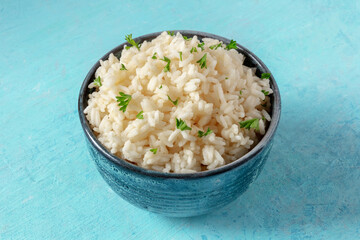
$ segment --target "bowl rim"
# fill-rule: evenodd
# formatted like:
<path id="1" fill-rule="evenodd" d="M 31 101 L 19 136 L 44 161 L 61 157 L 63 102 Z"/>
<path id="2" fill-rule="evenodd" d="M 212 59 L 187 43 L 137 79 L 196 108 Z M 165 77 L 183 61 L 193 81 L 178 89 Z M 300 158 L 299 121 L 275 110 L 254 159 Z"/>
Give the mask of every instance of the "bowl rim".
<path id="1" fill-rule="evenodd" d="M 269 126 L 265 134 L 256 146 L 255 146 L 247 153 L 233 162 L 211 170 L 192 173 L 167 173 L 143 168 L 118 157 L 110 153 L 105 147 L 97 138 L 93 132 L 84 114 L 84 101 L 87 105 L 87 99 L 86 92 L 89 84 L 93 79 L 95 72 L 100 65 L 100 60 L 106 60 L 111 53 L 117 53 L 122 51 L 126 42 L 124 42 L 111 50 L 95 63 L 86 76 L 81 86 L 78 101 L 78 111 L 81 125 L 87 139 L 93 147 L 109 160 L 119 166 L 136 173 L 158 178 L 177 179 L 187 179 L 202 178 L 212 176 L 231 170 L 244 164 L 252 159 L 261 152 L 274 136 L 280 120 L 281 108 L 281 101 L 279 89 L 272 73 L 270 78 L 270 82 L 273 92 L 272 97 L 273 99 L 271 121 Z M 239 44 L 237 44 L 238 49 L 237 50 L 245 56 L 245 59 L 248 58 L 256 65 L 256 69 L 262 73 L 266 72 L 271 73 L 265 64 L 253 53 L 246 48 Z M 200 39 L 205 38 L 213 38 L 221 41 L 226 44 L 230 43 L 229 39 L 209 33 L 190 30 L 172 30 L 175 34 L 179 32 L 183 35 L 190 37 L 197 35 Z M 134 38 L 135 42 L 153 39 L 163 32 L 155 32 Z"/>

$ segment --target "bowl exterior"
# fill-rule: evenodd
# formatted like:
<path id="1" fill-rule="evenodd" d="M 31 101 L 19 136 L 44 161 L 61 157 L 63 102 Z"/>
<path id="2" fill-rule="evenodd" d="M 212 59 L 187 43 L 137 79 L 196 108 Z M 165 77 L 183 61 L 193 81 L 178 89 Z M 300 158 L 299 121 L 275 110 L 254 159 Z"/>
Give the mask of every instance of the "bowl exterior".
<path id="1" fill-rule="evenodd" d="M 88 150 L 98 169 L 103 178 L 108 184 L 117 194 L 130 203 L 140 208 L 167 216 L 176 217 L 186 217 L 200 215 L 210 212 L 226 205 L 233 201 L 242 194 L 257 177 L 261 171 L 270 151 L 272 145 L 272 141 L 265 147 L 251 160 L 237 167 L 219 174 L 201 178 L 162 178 L 144 175 L 121 166 L 108 159 L 102 154 L 87 140 Z"/>

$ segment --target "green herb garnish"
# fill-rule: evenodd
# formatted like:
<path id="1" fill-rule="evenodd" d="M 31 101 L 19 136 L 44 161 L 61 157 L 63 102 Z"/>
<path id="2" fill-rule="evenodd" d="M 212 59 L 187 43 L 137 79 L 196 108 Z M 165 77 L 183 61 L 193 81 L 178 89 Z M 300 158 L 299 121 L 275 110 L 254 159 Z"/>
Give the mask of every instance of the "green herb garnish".
<path id="1" fill-rule="evenodd" d="M 179 54 L 180 56 L 180 61 L 182 61 L 182 52 L 180 50 Z"/>
<path id="2" fill-rule="evenodd" d="M 129 103 L 132 98 L 131 95 L 126 94 L 122 92 L 119 92 L 119 95 L 121 96 L 116 96 L 117 102 L 119 102 L 118 106 L 120 106 L 120 111 L 121 111 L 125 112 L 127 107 Z"/>
<path id="3" fill-rule="evenodd" d="M 160 85 L 159 89 L 162 89 L 162 85 Z"/>
<path id="4" fill-rule="evenodd" d="M 177 129 L 180 129 L 181 131 L 188 130 L 192 130 L 192 128 L 188 127 L 185 122 L 181 119 L 177 119 L 176 117 L 176 125 Z"/>
<path id="5" fill-rule="evenodd" d="M 156 54 L 158 53 L 155 52 L 152 57 L 152 59 L 157 59 Z"/>
<path id="6" fill-rule="evenodd" d="M 183 39 L 187 41 L 188 40 L 192 39 L 193 38 L 189 38 L 185 36 L 183 36 Z"/>
<path id="7" fill-rule="evenodd" d="M 229 44 L 224 48 L 228 50 L 233 49 L 237 49 L 238 48 L 236 44 L 236 41 L 232 40 L 231 40 Z"/>
<path id="8" fill-rule="evenodd" d="M 174 101 L 171 99 L 169 95 L 167 95 L 169 100 L 176 106 L 177 106 L 178 102 L 178 98 Z"/>
<path id="9" fill-rule="evenodd" d="M 124 64 L 121 64 L 121 66 L 120 70 L 127 70 Z"/>
<path id="10" fill-rule="evenodd" d="M 198 131 L 198 137 L 200 137 L 200 138 L 204 136 L 206 136 L 212 133 L 214 131 L 210 130 L 209 126 L 207 130 L 205 133 L 202 131 Z"/>
<path id="11" fill-rule="evenodd" d="M 173 30 L 173 32 L 167 31 L 167 32 L 170 36 L 174 36 L 175 34 Z"/>
<path id="12" fill-rule="evenodd" d="M 196 47 L 192 47 L 192 50 L 191 48 L 190 53 L 197 52 L 197 51 Z"/>
<path id="13" fill-rule="evenodd" d="M 94 80 L 94 84 L 97 86 L 101 87 L 102 85 L 100 76 L 98 77 Z"/>
<path id="14" fill-rule="evenodd" d="M 196 62 L 199 63 L 201 67 L 201 68 L 205 68 L 203 67 L 207 68 L 206 63 L 206 59 L 207 53 L 205 53 L 203 57 Z"/>
<path id="15" fill-rule="evenodd" d="M 263 115 L 262 119 L 264 122 L 266 120 L 264 116 Z"/>
<path id="16" fill-rule="evenodd" d="M 201 48 L 202 52 L 204 50 L 204 46 L 206 44 L 203 42 L 199 44 L 198 43 L 197 47 Z"/>
<path id="17" fill-rule="evenodd" d="M 251 128 L 255 129 L 259 131 L 259 119 L 255 118 L 253 119 L 248 120 L 240 122 L 239 121 L 240 127 L 240 128 L 251 129 Z"/>
<path id="18" fill-rule="evenodd" d="M 126 35 L 125 38 L 126 41 L 133 46 L 135 46 L 139 51 L 140 49 L 139 43 L 138 42 L 137 44 L 133 38 L 132 39 L 132 34 L 128 34 L 130 35 Z M 126 49 L 128 49 L 132 46 L 127 46 Z"/>
<path id="19" fill-rule="evenodd" d="M 261 91 L 265 96 L 269 95 L 269 91 L 261 90 Z"/>
<path id="20" fill-rule="evenodd" d="M 209 48 L 212 50 L 216 50 L 223 45 L 221 44 L 223 43 L 218 43 L 220 44 L 211 45 Z"/>
<path id="21" fill-rule="evenodd" d="M 153 148 L 155 149 L 150 149 L 150 151 L 154 154 L 158 153 L 157 152 L 157 148 Z"/>
<path id="22" fill-rule="evenodd" d="M 164 56 L 164 58 L 163 59 L 159 59 L 168 63 L 166 65 L 164 68 L 164 72 L 169 72 L 170 70 L 170 64 L 171 60 L 168 58 Z"/>
<path id="23" fill-rule="evenodd" d="M 225 77 L 226 80 L 230 78 L 226 77 Z"/>
<path id="24" fill-rule="evenodd" d="M 268 105 L 266 103 L 261 105 L 262 107 L 266 107 Z"/>
<path id="25" fill-rule="evenodd" d="M 269 79 L 271 75 L 270 73 L 262 73 L 261 75 L 261 79 Z"/>
<path id="26" fill-rule="evenodd" d="M 143 115 L 143 111 L 140 111 L 136 116 L 137 119 L 144 119 Z"/>

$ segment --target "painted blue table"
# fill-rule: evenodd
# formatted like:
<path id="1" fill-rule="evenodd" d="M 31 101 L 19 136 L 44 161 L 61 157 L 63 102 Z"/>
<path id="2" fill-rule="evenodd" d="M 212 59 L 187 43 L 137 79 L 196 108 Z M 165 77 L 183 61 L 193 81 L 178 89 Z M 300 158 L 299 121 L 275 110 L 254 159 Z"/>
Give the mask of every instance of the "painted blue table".
<path id="1" fill-rule="evenodd" d="M 276 1 L 272 0 L 244 1 L 225 1 L 214 3 L 207 1 L 174 1 L 166 3 L 161 1 L 128 1 L 122 4 L 112 1 L 9 1 L 0 1 L 0 234 L 0 239 L 254 239 L 360 239 L 360 26 L 360 1 Z M 282 93 L 283 107 L 282 118 L 269 160 L 259 178 L 244 195 L 232 204 L 209 215 L 183 219 L 166 218 L 136 208 L 119 198 L 103 181 L 89 158 L 77 114 L 77 98 L 80 85 L 91 66 L 106 52 L 123 41 L 125 34 L 131 33 L 135 36 L 166 29 L 191 29 L 209 32 L 235 39 L 258 55 L 273 72 Z"/>

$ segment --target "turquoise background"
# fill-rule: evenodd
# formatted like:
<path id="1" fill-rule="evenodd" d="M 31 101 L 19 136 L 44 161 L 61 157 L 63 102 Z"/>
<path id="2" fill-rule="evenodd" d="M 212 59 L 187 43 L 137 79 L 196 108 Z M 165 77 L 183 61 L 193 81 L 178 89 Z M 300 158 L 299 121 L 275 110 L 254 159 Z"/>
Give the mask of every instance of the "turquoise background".
<path id="1" fill-rule="evenodd" d="M 360 239 L 360 1 L 287 1 L 283 0 L 225 1 L 69 1 L 2 1 L 0 6 L 0 239 L 257 239 Z M 209 32 L 233 39 L 251 50 L 264 61 L 273 73 L 281 91 L 283 104 L 282 117 L 269 159 L 261 175 L 245 194 L 232 204 L 209 215 L 192 218 L 176 219 L 163 217 L 135 208 L 117 196 L 101 178 L 89 156 L 77 113 L 77 98 L 81 83 L 91 67 L 103 54 L 124 41 L 124 35 L 131 33 L 135 36 L 168 29 L 185 29 Z"/>

